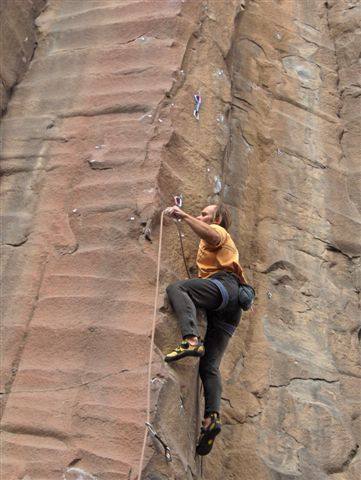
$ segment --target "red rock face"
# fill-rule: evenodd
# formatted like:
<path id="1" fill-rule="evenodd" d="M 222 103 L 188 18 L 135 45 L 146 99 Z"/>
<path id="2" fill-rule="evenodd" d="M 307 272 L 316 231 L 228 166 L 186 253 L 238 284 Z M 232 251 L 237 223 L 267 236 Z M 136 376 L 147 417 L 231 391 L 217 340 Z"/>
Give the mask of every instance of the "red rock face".
<path id="1" fill-rule="evenodd" d="M 108 479 L 133 478 L 138 468 L 144 431 L 150 325 L 153 311 L 156 247 L 144 238 L 145 224 L 149 229 L 160 207 L 157 186 L 161 149 L 170 136 L 170 123 L 166 116 L 172 100 L 165 95 L 178 87 L 181 62 L 194 24 L 187 11 L 180 17 L 181 2 L 140 3 L 117 1 L 85 2 L 48 2 L 47 10 L 37 19 L 42 39 L 27 75 L 16 90 L 3 121 L 4 145 L 2 149 L 4 225 L 4 356 L 2 364 L 4 392 L 3 439 L 5 451 L 4 474 L 6 478 L 73 478 L 71 467 Z"/>
<path id="2" fill-rule="evenodd" d="M 245 315 L 223 363 L 223 431 L 212 452 L 202 463 L 194 456 L 201 406 L 196 362 L 187 359 L 172 367 L 163 363 L 162 354 L 180 338 L 176 322 L 163 296 L 168 282 L 186 276 L 175 227 L 169 220 L 165 225 L 151 389 L 151 415 L 153 425 L 172 450 L 173 463 L 166 463 L 160 443 L 148 438 L 142 478 L 149 480 L 202 478 L 255 480 L 296 478 L 310 479 L 356 480 L 359 469 L 360 413 L 359 319 L 357 309 L 359 292 L 360 210 L 358 181 L 359 104 L 357 21 L 360 10 L 356 2 L 278 1 L 212 1 L 202 4 L 196 0 L 109 1 L 49 0 L 46 9 L 37 19 L 39 45 L 27 73 L 14 92 L 2 122 L 2 213 L 3 235 L 2 434 L 4 478 L 11 480 L 116 480 L 137 478 L 146 418 L 148 361 L 154 300 L 160 211 L 182 192 L 186 210 L 194 214 L 220 196 L 232 207 L 234 218 L 232 234 L 239 246 L 242 262 L 257 291 L 256 313 Z M 183 228 L 187 262 L 193 265 L 198 240 Z M 193 115 L 193 94 L 202 95 L 199 121 Z"/>
<path id="3" fill-rule="evenodd" d="M 1 29 L 0 38 L 0 65 L 1 69 L 0 78 L 0 102 L 1 106 L 0 117 L 6 109 L 9 98 L 13 89 L 27 70 L 29 63 L 32 59 L 38 42 L 34 20 L 45 6 L 46 0 L 28 0 L 24 2 L 23 0 L 2 0 L 0 4 Z"/>

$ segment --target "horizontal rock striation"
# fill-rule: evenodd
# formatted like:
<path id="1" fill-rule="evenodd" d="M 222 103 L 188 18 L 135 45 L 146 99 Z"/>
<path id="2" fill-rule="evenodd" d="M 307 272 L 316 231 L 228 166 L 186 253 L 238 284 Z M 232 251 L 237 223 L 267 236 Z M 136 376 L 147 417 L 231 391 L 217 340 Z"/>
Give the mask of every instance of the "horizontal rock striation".
<path id="1" fill-rule="evenodd" d="M 42 37 L 29 69 L 13 95 L 2 123 L 3 138 L 2 157 L 3 291 L 3 331 L 2 384 L 3 474 L 6 479 L 31 478 L 74 478 L 77 469 L 87 478 L 118 479 L 136 478 L 144 432 L 150 326 L 153 309 L 157 248 L 144 237 L 153 239 L 153 225 L 158 223 L 159 193 L 157 186 L 161 150 L 171 134 L 167 113 L 171 108 L 171 96 L 182 80 L 181 65 L 189 38 L 196 28 L 197 2 L 192 6 L 195 20 L 182 2 L 74 1 L 49 1 L 46 9 L 36 21 Z M 160 355 L 155 353 L 153 376 L 161 375 L 164 367 L 159 364 Z M 161 382 L 151 384 L 155 402 Z M 172 271 L 163 266 L 163 275 L 174 278 Z"/>

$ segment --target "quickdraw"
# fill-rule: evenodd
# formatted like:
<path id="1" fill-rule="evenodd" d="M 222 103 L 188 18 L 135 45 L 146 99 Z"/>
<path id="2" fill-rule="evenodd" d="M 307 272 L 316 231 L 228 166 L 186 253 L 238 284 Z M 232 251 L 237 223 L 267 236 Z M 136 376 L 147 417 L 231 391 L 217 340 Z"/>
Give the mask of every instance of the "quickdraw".
<path id="1" fill-rule="evenodd" d="M 193 114 L 196 119 L 199 120 L 199 113 L 202 101 L 201 95 L 199 94 L 194 94 L 194 100 L 195 104 Z"/>
<path id="2" fill-rule="evenodd" d="M 188 278 L 191 278 L 190 272 L 188 268 L 185 256 L 182 234 L 178 221 L 175 220 L 175 224 L 177 228 L 179 237 L 182 255 L 184 263 Z M 174 196 L 174 201 L 176 206 L 177 206 L 182 209 L 183 203 L 183 194 L 181 194 L 177 196 Z"/>
<path id="3" fill-rule="evenodd" d="M 179 207 L 180 208 L 182 208 L 183 204 L 183 195 L 181 194 L 178 196 L 174 196 L 174 199 L 175 205 Z"/>
<path id="4" fill-rule="evenodd" d="M 147 427 L 151 435 L 155 438 L 160 442 L 164 449 L 164 454 L 167 462 L 172 462 L 171 450 L 170 449 L 168 446 L 157 433 L 153 426 L 148 422 L 144 422 Z"/>

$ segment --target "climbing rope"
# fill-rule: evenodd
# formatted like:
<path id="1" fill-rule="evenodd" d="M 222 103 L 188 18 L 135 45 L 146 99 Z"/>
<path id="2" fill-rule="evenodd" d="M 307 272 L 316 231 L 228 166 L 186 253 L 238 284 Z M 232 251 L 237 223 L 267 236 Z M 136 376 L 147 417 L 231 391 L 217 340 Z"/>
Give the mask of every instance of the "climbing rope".
<path id="1" fill-rule="evenodd" d="M 179 223 L 181 219 L 174 219 L 175 224 L 177 228 L 181 247 L 181 251 L 184 263 L 188 278 L 190 279 L 191 278 L 190 273 L 188 268 L 184 250 L 183 241 L 182 239 L 183 235 L 181 231 Z M 178 195 L 174 196 L 174 201 L 176 206 L 177 206 L 182 209 L 183 203 L 183 194 Z"/>
<path id="2" fill-rule="evenodd" d="M 202 389 L 202 385 L 200 381 L 199 371 L 197 372 L 196 391 L 196 409 L 195 413 L 196 417 L 196 434 L 197 436 L 200 429 L 201 423 L 200 407 L 201 407 L 200 401 Z M 198 469 L 198 473 L 201 479 L 203 479 L 203 456 L 198 456 L 195 451 L 195 461 Z M 197 442 L 197 437 L 196 440 Z"/>
<path id="3" fill-rule="evenodd" d="M 197 371 L 196 394 L 196 419 L 197 417 L 196 427 L 197 433 L 200 429 L 199 413 L 200 411 L 200 400 L 202 388 L 200 381 L 199 373 Z M 177 220 L 174 220 L 177 228 L 181 247 L 181 251 L 184 263 L 188 278 L 191 278 L 186 259 L 184 249 L 181 229 Z M 204 457 L 200 456 L 198 462 L 198 467 L 201 480 L 203 477 L 203 458 Z M 176 204 L 178 204 L 177 199 L 179 197 L 175 197 Z M 182 207 L 182 203 L 178 206 Z M 197 454 L 196 457 L 197 459 Z"/>
<path id="4" fill-rule="evenodd" d="M 166 460 L 169 462 L 172 461 L 171 453 L 169 448 L 156 432 L 150 422 L 151 388 L 151 372 L 153 356 L 155 331 L 156 319 L 158 307 L 158 303 L 160 276 L 160 267 L 163 232 L 163 227 L 164 209 L 161 213 L 159 239 L 157 264 L 156 279 L 156 286 L 155 295 L 153 316 L 151 334 L 151 338 L 149 355 L 148 368 L 147 397 L 147 404 L 145 428 L 144 436 L 137 480 L 141 480 L 142 471 L 144 460 L 148 432 L 161 443 L 164 448 Z M 189 270 L 187 265 L 182 238 L 182 233 L 177 220 L 175 222 L 178 232 L 184 264 L 187 272 L 188 278 L 191 278 Z M 197 385 L 197 391 L 198 389 L 198 383 Z M 197 400 L 199 401 L 199 396 Z"/>
<path id="5" fill-rule="evenodd" d="M 175 220 L 176 228 L 177 226 L 178 234 L 179 238 L 181 247 L 181 251 L 184 263 L 188 278 L 190 279 L 191 278 L 189 270 L 187 264 L 185 256 L 184 247 L 183 245 L 182 234 L 179 224 L 177 220 Z"/>
<path id="6" fill-rule="evenodd" d="M 139 465 L 138 480 L 141 480 L 142 471 L 144 460 L 145 451 L 147 438 L 148 434 L 148 424 L 150 424 L 150 405 L 151 401 L 150 397 L 151 391 L 151 373 L 154 343 L 155 332 L 156 318 L 158 307 L 159 284 L 160 272 L 160 264 L 162 243 L 163 229 L 163 223 L 164 211 L 162 211 L 160 221 L 160 231 L 159 236 L 158 257 L 157 262 L 156 281 L 156 285 L 153 316 L 150 349 L 149 353 L 148 372 L 147 395 L 146 426 L 144 436 L 142 450 Z"/>

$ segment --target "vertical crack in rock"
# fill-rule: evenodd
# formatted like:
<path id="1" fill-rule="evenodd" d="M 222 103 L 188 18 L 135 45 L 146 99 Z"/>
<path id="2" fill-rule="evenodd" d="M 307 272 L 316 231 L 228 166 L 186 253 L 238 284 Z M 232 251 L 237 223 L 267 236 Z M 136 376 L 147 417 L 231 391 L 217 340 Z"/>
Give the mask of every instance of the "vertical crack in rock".
<path id="1" fill-rule="evenodd" d="M 214 178 L 222 179 L 224 159 L 229 139 L 228 116 L 230 101 L 230 82 L 225 59 L 231 45 L 235 18 L 239 8 L 239 2 L 229 2 L 222 12 L 217 1 L 210 1 L 203 4 L 198 23 L 198 28 L 187 45 L 180 72 L 181 79 L 170 92 L 168 102 L 175 108 L 169 112 L 172 123 L 172 134 L 163 153 L 158 179 L 160 196 L 167 202 L 176 194 L 183 193 L 186 210 L 196 214 L 208 202 L 216 200 L 222 193 L 214 193 Z M 169 367 L 170 377 L 161 388 L 155 420 L 170 445 L 174 459 L 173 469 L 182 478 L 189 478 L 181 473 L 182 469 L 192 472 L 192 478 L 200 478 L 200 459 L 194 459 L 195 448 L 200 426 L 199 416 L 203 407 L 199 403 L 199 393 L 197 364 L 182 365 L 181 364 Z M 173 280 L 184 277 L 184 269 L 175 230 L 171 227 L 165 229 L 165 235 L 163 261 L 172 266 L 175 274 L 172 278 L 167 275 L 166 280 Z M 156 341 L 158 347 L 165 351 L 179 339 L 179 332 L 170 311 L 166 312 L 157 328 Z M 186 232 L 184 240 L 186 255 L 189 262 L 194 262 L 196 247 L 193 236 Z M 152 458 L 146 471 L 158 475 L 167 471 L 162 458 L 158 456 Z M 203 101 L 198 122 L 192 115 L 193 107 L 193 94 L 198 92 L 202 95 Z M 179 396 L 184 399 L 180 406 L 173 400 Z M 170 478 L 169 467 L 167 479 Z"/>
<path id="2" fill-rule="evenodd" d="M 9 101 L 16 86 L 24 76 L 34 57 L 38 44 L 38 32 L 36 24 L 36 19 L 46 7 L 46 0 L 35 0 L 25 3 L 18 0 L 2 0 L 0 8 L 0 13 L 2 20 L 1 37 L 0 41 L 2 62 L 0 91 L 1 109 L 0 116 L 4 115 Z"/>
<path id="3" fill-rule="evenodd" d="M 344 109 L 340 103 L 340 70 L 334 58 L 335 46 L 331 39 L 323 3 L 308 2 L 306 10 L 300 2 L 271 2 L 266 13 L 260 1 L 248 2 L 244 15 L 239 17 L 233 46 L 228 61 L 232 74 L 231 146 L 228 151 L 224 179 L 226 185 L 225 198 L 235 209 L 243 262 L 255 268 L 252 277 L 258 294 L 255 319 L 243 319 L 237 347 L 242 353 L 242 368 L 237 367 L 237 376 L 231 380 L 238 385 L 238 395 L 244 390 L 260 400 L 262 415 L 256 424 L 243 426 L 237 437 L 227 432 L 227 445 L 237 441 L 237 453 L 226 450 L 233 461 L 209 458 L 209 474 L 217 476 L 224 472 L 241 471 L 247 459 L 247 471 L 252 478 L 266 478 L 270 475 L 303 475 L 309 479 L 313 461 L 320 466 L 326 476 L 332 470 L 348 464 L 349 452 L 355 449 L 348 410 L 344 410 L 341 389 L 347 390 L 351 403 L 359 381 L 357 329 L 357 304 L 353 295 L 355 278 L 351 265 L 352 257 L 358 263 L 359 242 L 352 241 L 359 229 L 359 216 L 350 206 L 344 189 L 346 173 L 339 160 L 347 155 L 340 145 L 347 138 L 339 120 Z M 323 299 L 332 296 L 340 287 L 347 298 L 330 307 Z M 317 419 L 318 428 L 300 418 L 307 407 Z M 337 430 L 343 442 L 326 434 L 329 421 Z M 225 395 L 233 411 L 225 409 L 230 418 L 234 415 L 234 401 L 229 393 Z M 328 446 L 328 454 L 319 451 L 320 437 Z M 351 350 L 345 346 L 351 335 L 356 337 Z M 343 376 L 347 364 L 353 380 Z M 279 385 L 287 388 L 282 394 L 272 387 Z M 322 416 L 318 417 L 316 404 L 319 397 Z M 339 21 L 344 7 L 337 4 Z M 343 280 L 343 285 L 335 280 L 336 271 Z M 342 252 L 344 258 L 336 260 L 336 252 Z M 307 455 L 299 454 L 300 447 L 307 449 Z M 297 159 L 301 159 L 305 166 L 297 167 Z M 343 231 L 334 225 L 339 222 L 344 226 Z M 345 220 L 335 212 L 345 212 Z M 239 415 L 247 408 L 242 404 Z M 354 410 L 359 408 L 355 397 Z M 259 275 L 263 272 L 269 273 L 263 278 Z M 303 379 L 304 385 L 298 383 L 297 379 Z M 330 436 L 335 440 L 329 446 Z"/>

